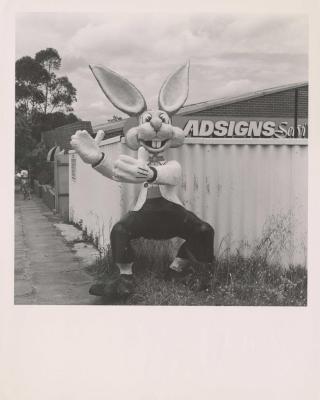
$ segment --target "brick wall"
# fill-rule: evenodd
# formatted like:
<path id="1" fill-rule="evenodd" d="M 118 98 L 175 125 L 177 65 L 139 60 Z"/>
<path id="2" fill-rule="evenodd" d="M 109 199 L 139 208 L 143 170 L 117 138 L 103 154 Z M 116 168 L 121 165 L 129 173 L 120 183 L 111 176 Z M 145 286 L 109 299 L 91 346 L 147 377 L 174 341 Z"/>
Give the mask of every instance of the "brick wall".
<path id="1" fill-rule="evenodd" d="M 308 86 L 303 87 L 298 89 L 298 117 L 303 118 L 308 118 Z"/>
<path id="2" fill-rule="evenodd" d="M 73 134 L 78 130 L 87 130 L 93 136 L 93 130 L 90 121 L 79 121 L 74 123 L 62 126 L 49 131 L 42 132 L 42 138 L 48 150 L 57 144 L 62 149 L 69 150 L 71 149 L 70 144 L 70 139 Z"/>
<path id="3" fill-rule="evenodd" d="M 264 95 L 251 99 L 235 102 L 235 103 L 217 106 L 209 110 L 205 110 L 197 112 L 193 112 L 192 115 L 219 116 L 228 116 L 239 117 L 243 116 L 260 117 L 294 117 L 295 109 L 295 89 L 290 89 L 288 90 L 271 94 Z M 298 117 L 307 118 L 308 114 L 308 85 L 298 88 Z"/>

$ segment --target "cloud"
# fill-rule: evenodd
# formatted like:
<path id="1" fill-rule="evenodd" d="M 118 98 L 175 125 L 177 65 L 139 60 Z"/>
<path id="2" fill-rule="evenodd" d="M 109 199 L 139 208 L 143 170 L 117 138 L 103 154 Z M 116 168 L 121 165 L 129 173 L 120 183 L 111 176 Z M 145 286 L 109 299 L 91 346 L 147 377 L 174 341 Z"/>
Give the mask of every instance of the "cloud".
<path id="1" fill-rule="evenodd" d="M 159 88 L 168 75 L 187 60 L 191 59 L 190 92 L 188 102 L 193 103 L 288 83 L 307 80 L 307 18 L 303 16 L 193 14 L 137 14 L 32 14 L 20 15 L 17 21 L 17 57 L 26 54 L 33 54 L 43 48 L 55 47 L 62 57 L 61 74 L 66 74 L 78 91 L 78 101 L 74 108 L 81 118 L 101 122 L 114 114 L 121 114 L 107 100 L 91 74 L 87 64 L 103 64 L 123 75 L 140 89 L 151 106 L 156 106 Z"/>
<path id="2" fill-rule="evenodd" d="M 86 58 L 81 56 L 77 56 L 66 54 L 68 55 L 63 56 L 62 61 L 62 67 L 61 71 L 65 74 L 67 74 L 71 72 L 74 72 L 79 69 L 83 69 L 88 67 L 88 62 Z"/>

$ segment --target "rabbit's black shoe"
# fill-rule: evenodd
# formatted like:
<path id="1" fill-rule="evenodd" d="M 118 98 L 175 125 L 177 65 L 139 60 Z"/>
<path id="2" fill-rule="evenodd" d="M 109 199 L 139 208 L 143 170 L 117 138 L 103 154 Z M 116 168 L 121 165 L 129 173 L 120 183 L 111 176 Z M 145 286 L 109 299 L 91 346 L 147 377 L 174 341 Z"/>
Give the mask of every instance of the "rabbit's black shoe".
<path id="1" fill-rule="evenodd" d="M 134 275 L 129 275 L 121 274 L 119 277 L 117 285 L 117 293 L 119 297 L 123 298 L 128 297 L 132 294 L 133 294 L 135 286 L 135 280 L 133 276 Z"/>
<path id="2" fill-rule="evenodd" d="M 103 283 L 99 283 L 95 284 L 90 287 L 89 292 L 92 295 L 110 298 L 125 298 L 130 296 L 134 292 L 135 282 L 133 275 L 120 275 L 118 274 L 114 276 L 109 276 L 107 280 Z"/>

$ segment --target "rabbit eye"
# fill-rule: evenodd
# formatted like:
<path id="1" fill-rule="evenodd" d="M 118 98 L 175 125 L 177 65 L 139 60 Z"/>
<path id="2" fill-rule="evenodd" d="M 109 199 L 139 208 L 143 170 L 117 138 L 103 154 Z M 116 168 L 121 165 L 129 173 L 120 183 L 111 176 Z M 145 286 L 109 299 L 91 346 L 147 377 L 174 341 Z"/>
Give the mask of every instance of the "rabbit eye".
<path id="1" fill-rule="evenodd" d="M 170 121 L 169 118 L 166 114 L 162 113 L 159 115 L 159 119 L 160 118 L 162 122 L 167 123 L 171 122 Z"/>
<path id="2" fill-rule="evenodd" d="M 144 115 L 142 119 L 144 123 L 145 122 L 150 122 L 152 118 L 151 114 L 148 114 Z"/>

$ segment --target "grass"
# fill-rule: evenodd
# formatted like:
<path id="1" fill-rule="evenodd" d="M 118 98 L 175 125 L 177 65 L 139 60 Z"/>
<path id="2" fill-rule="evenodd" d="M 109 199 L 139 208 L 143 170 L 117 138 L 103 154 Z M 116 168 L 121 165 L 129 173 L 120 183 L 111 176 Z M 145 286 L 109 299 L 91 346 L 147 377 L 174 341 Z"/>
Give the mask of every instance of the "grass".
<path id="1" fill-rule="evenodd" d="M 124 302 L 118 302 L 115 304 L 157 305 L 204 305 L 227 306 L 307 306 L 307 269 L 303 266 L 299 266 L 284 268 L 277 264 L 271 264 L 261 252 L 254 251 L 250 257 L 243 257 L 240 253 L 236 254 L 225 252 L 217 259 L 213 276 L 208 290 L 196 293 L 186 286 L 164 281 L 164 274 L 174 256 L 174 247 L 172 242 L 148 241 L 140 239 L 133 244 L 136 256 L 136 260 L 133 267 L 137 283 L 136 292 Z M 110 271 L 114 269 L 110 247 L 94 265 L 87 268 L 99 281 L 104 281 Z"/>

